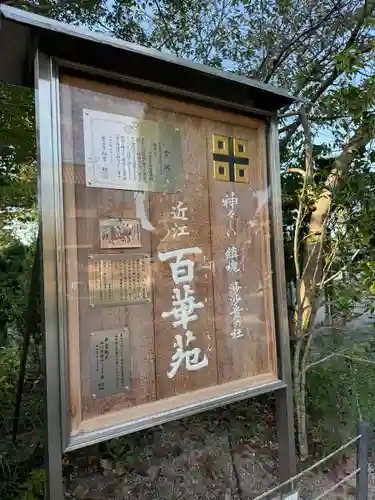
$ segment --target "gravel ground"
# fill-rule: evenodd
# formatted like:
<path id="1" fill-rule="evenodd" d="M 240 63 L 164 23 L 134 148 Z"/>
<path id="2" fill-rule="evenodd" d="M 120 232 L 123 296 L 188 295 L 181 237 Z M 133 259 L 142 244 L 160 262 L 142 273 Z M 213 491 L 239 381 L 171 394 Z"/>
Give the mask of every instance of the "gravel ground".
<path id="1" fill-rule="evenodd" d="M 255 415 L 252 421 L 236 410 L 228 416 L 216 412 L 172 423 L 148 432 L 141 436 L 135 435 L 119 440 L 106 450 L 108 458 L 97 459 L 99 451 L 87 449 L 85 455 L 70 456 L 66 461 L 66 498 L 94 500 L 175 500 L 179 499 L 190 500 L 250 500 L 278 484 L 278 461 L 272 417 L 263 416 L 263 421 L 259 425 L 259 415 Z M 345 463 L 305 475 L 297 484 L 302 500 L 312 500 L 341 480 L 344 476 L 355 469 L 355 459 L 346 457 Z M 324 497 L 328 500 L 345 499 L 355 499 L 355 480 Z M 375 495 L 375 475 L 370 469 L 370 491 Z M 243 496 L 238 495 L 238 482 Z M 270 500 L 276 495 L 270 495 Z"/>

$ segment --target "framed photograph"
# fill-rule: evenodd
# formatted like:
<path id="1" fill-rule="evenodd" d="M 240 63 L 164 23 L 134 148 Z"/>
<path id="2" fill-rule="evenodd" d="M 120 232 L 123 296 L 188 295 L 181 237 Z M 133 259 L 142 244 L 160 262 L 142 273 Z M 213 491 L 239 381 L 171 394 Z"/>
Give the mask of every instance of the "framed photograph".
<path id="1" fill-rule="evenodd" d="M 101 248 L 106 249 L 133 248 L 138 248 L 142 246 L 141 239 L 141 227 L 139 219 L 127 219 L 116 217 L 112 218 L 108 218 L 100 219 L 99 223 L 100 225 L 100 244 Z"/>

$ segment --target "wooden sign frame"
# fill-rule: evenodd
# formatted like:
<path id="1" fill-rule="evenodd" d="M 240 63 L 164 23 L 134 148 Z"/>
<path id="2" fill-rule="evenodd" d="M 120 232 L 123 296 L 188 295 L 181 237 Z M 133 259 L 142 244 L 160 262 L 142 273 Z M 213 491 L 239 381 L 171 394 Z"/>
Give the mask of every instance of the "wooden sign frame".
<path id="1" fill-rule="evenodd" d="M 79 345 L 69 346 L 69 333 L 75 330 L 72 315 L 68 316 L 66 310 L 67 284 L 65 276 L 67 271 L 65 257 L 72 247 L 69 240 L 73 230 L 65 231 L 64 211 L 63 174 L 63 148 L 61 136 L 60 93 L 61 65 L 38 53 L 36 71 L 39 96 L 49 100 L 51 115 L 47 118 L 48 113 L 39 114 L 40 151 L 41 169 L 41 187 L 40 191 L 43 234 L 43 250 L 45 285 L 49 290 L 45 295 L 47 318 L 50 327 L 47 339 L 47 363 L 53 365 L 48 374 L 51 384 L 51 371 L 56 372 L 56 363 L 60 368 L 59 379 L 53 387 L 53 394 L 60 393 L 61 397 L 60 403 L 63 441 L 63 449 L 68 451 L 106 439 L 114 438 L 133 431 L 159 424 L 222 405 L 271 391 L 281 394 L 288 387 L 289 347 L 284 282 L 284 273 L 278 152 L 278 141 L 275 117 L 269 116 L 265 119 L 254 118 L 252 126 L 259 127 L 258 135 L 265 146 L 263 159 L 269 180 L 270 192 L 269 207 L 271 227 L 267 244 L 271 246 L 273 293 L 276 339 L 277 371 L 209 388 L 169 399 L 170 405 L 163 404 L 163 400 L 147 405 L 120 411 L 111 415 L 103 415 L 83 422 L 80 416 L 82 402 L 77 395 L 77 385 L 81 378 L 81 373 L 72 351 L 79 349 Z M 217 112 L 208 108 L 185 105 L 180 101 L 179 105 L 185 113 L 193 113 L 215 119 Z M 221 110 L 221 120 L 241 121 L 240 115 L 233 115 Z M 168 100 L 154 96 L 152 100 L 159 107 L 165 107 Z M 243 122 L 248 125 L 252 119 L 244 116 Z M 139 94 L 133 92 L 135 98 Z M 48 139 L 47 131 L 51 131 Z"/>

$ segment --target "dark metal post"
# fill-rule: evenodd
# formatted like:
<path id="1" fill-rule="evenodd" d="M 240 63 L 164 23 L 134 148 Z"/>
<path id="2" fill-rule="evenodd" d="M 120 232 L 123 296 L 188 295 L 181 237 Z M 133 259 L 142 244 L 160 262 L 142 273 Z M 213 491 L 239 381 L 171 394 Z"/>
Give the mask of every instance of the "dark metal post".
<path id="1" fill-rule="evenodd" d="M 273 277 L 274 285 L 275 315 L 277 338 L 278 370 L 279 378 L 285 383 L 285 387 L 275 392 L 279 458 L 279 479 L 281 483 L 295 476 L 296 472 L 296 459 L 294 431 L 294 421 L 291 364 L 288 316 L 286 292 L 285 266 L 283 240 L 283 223 L 282 218 L 279 145 L 277 121 L 275 117 L 270 122 L 267 133 L 268 173 L 272 196 L 271 200 L 272 248 Z M 281 491 L 286 494 L 293 490 L 293 484 L 289 483 Z"/>
<path id="2" fill-rule="evenodd" d="M 368 462 L 369 440 L 369 435 L 370 435 L 368 422 L 360 421 L 357 426 L 357 435 L 362 435 L 357 443 L 357 468 L 360 468 L 360 470 L 357 474 L 356 491 L 356 500 L 368 500 Z"/>
<path id="3" fill-rule="evenodd" d="M 294 420 L 293 409 L 292 392 L 290 386 L 288 387 L 275 391 L 276 405 L 276 413 L 278 440 L 279 472 L 279 479 L 281 483 L 295 476 L 296 474 L 296 460 L 294 436 Z M 291 482 L 279 491 L 286 493 L 293 491 L 293 483 Z"/>

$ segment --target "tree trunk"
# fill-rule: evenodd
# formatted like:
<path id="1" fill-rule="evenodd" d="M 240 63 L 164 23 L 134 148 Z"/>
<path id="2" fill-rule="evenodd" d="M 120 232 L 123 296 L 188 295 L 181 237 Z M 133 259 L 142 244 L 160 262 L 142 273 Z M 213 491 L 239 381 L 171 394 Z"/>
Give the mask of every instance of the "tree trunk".
<path id="1" fill-rule="evenodd" d="M 315 316 L 316 308 L 316 291 L 317 285 L 321 283 L 323 271 L 323 249 L 326 237 L 326 233 L 327 219 L 329 215 L 331 207 L 332 193 L 327 190 L 325 190 L 316 201 L 315 206 L 310 218 L 309 228 L 309 232 L 305 247 L 306 248 L 303 275 L 301 282 L 300 298 L 302 310 L 302 332 L 308 332 L 312 326 L 311 319 Z"/>
<path id="2" fill-rule="evenodd" d="M 299 338 L 296 343 L 294 352 L 293 363 L 293 390 L 297 427 L 297 442 L 301 460 L 304 460 L 308 453 L 307 429 L 306 418 L 305 389 L 303 386 L 303 382 L 301 368 L 301 359 L 303 355 L 302 345 L 303 347 L 303 339 Z"/>
<path id="3" fill-rule="evenodd" d="M 306 365 L 312 337 L 310 333 L 307 343 L 303 338 L 298 339 L 294 353 L 293 366 L 293 388 L 295 408 L 297 424 L 297 442 L 301 461 L 307 460 L 309 454 L 308 441 L 307 419 L 306 396 Z"/>
<path id="4" fill-rule="evenodd" d="M 301 375 L 294 382 L 294 395 L 297 417 L 297 440 L 299 452 L 299 456 L 301 461 L 306 461 L 309 455 L 307 424 L 306 397 L 306 381 L 305 377 Z"/>
<path id="5" fill-rule="evenodd" d="M 300 397 L 301 401 L 300 408 L 300 424 L 298 432 L 299 436 L 299 440 L 300 460 L 303 461 L 307 460 L 309 455 L 308 439 L 307 422 L 306 394 L 306 373 L 304 369 L 301 370 L 300 385 Z"/>
<path id="6" fill-rule="evenodd" d="M 354 159 L 358 149 L 363 148 L 375 136 L 375 119 L 371 116 L 367 116 L 358 127 L 355 133 L 341 153 L 335 160 L 325 183 L 323 191 L 318 195 L 310 217 L 308 237 L 305 243 L 305 248 L 302 274 L 300 274 L 300 256 L 299 251 L 300 241 L 295 240 L 294 251 L 294 256 L 296 268 L 297 298 L 296 310 L 294 314 L 296 342 L 293 358 L 293 387 L 297 424 L 297 437 L 301 460 L 305 460 L 308 456 L 307 413 L 306 402 L 306 370 L 311 342 L 313 333 L 312 329 L 317 307 L 317 287 L 324 287 L 323 278 L 323 249 L 327 234 L 327 224 L 331 209 L 333 193 L 336 187 L 346 176 L 350 165 Z M 299 237 L 302 210 L 307 188 L 313 184 L 312 173 L 312 144 L 309 124 L 305 113 L 302 109 L 300 122 L 304 125 L 306 149 L 306 170 L 301 172 L 304 176 L 304 185 L 300 199 L 300 203 L 295 231 L 295 238 Z M 297 173 L 301 173 L 299 168 Z"/>
<path id="7" fill-rule="evenodd" d="M 332 318 L 331 303 L 331 299 L 329 287 L 328 285 L 324 287 L 324 295 L 325 297 L 324 302 L 325 311 L 324 320 L 324 325 L 328 326 L 332 326 Z"/>

